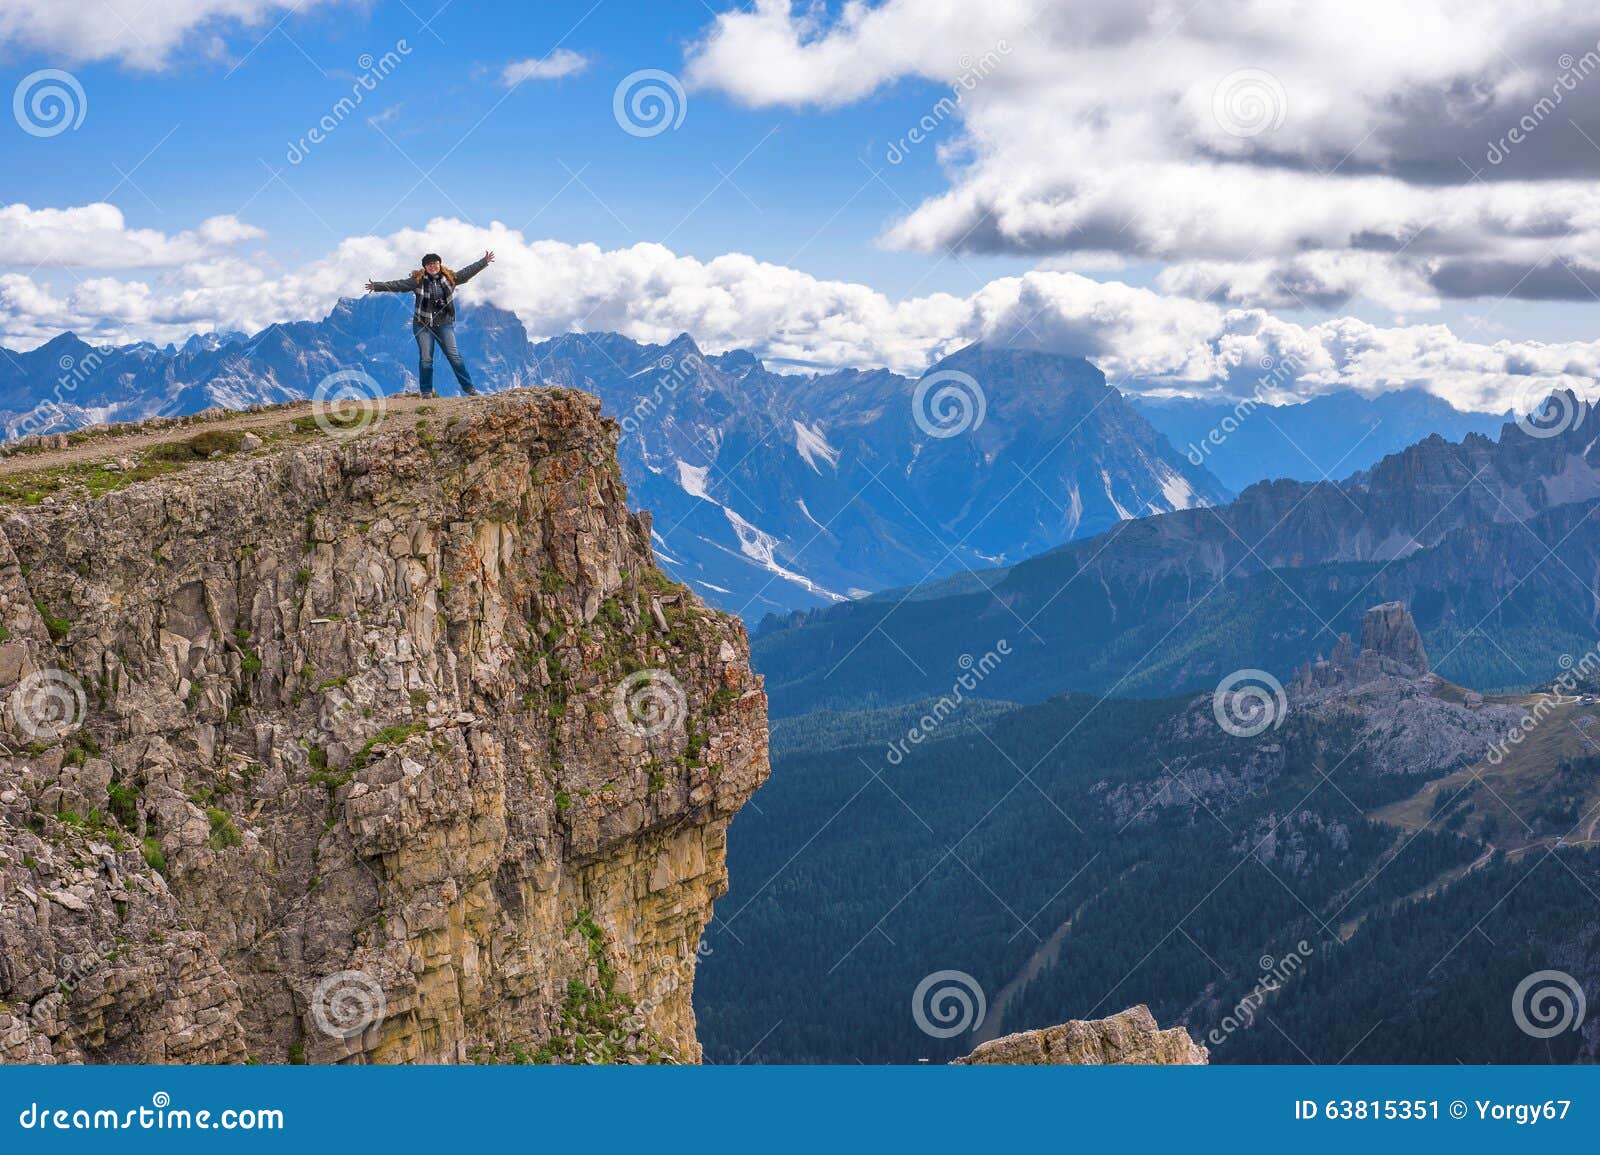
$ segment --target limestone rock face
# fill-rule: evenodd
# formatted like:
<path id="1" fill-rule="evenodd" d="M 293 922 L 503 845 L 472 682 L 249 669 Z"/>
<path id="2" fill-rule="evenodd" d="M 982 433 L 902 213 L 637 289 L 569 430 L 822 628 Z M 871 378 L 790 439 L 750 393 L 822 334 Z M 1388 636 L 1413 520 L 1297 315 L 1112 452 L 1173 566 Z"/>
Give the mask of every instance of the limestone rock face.
<path id="1" fill-rule="evenodd" d="M 1364 614 L 1360 650 L 1356 654 L 1347 635 L 1342 635 L 1329 658 L 1319 658 L 1296 672 L 1290 709 L 1329 724 L 1349 723 L 1360 727 L 1362 754 L 1378 773 L 1441 774 L 1479 759 L 1525 714 L 1521 706 L 1485 702 L 1483 696 L 1452 686 L 1430 669 L 1419 631 L 1406 604 L 1391 601 L 1368 609 Z"/>
<path id="2" fill-rule="evenodd" d="M 1208 1063 L 1208 1050 L 1194 1043 L 1184 1027 L 1160 1030 L 1147 1006 L 1138 1005 L 1101 1020 L 1074 1020 L 1052 1027 L 1013 1034 L 984 1043 L 968 1055 L 953 1062 L 963 1065 L 1199 1065 Z"/>
<path id="3" fill-rule="evenodd" d="M 1404 603 L 1396 601 L 1369 608 L 1363 616 L 1360 661 L 1372 667 L 1375 672 L 1393 673 L 1420 676 L 1429 673 L 1429 664 L 1419 631 L 1408 608 Z"/>
<path id="4" fill-rule="evenodd" d="M 330 436 L 311 425 L 303 403 L 251 424 L 260 445 L 216 431 L 217 420 L 160 427 L 196 448 L 191 464 L 97 497 L 64 495 L 0 510 L 0 1061 L 41 1062 L 417 1062 L 699 1059 L 690 994 L 701 931 L 726 883 L 727 823 L 767 775 L 765 696 L 738 620 L 709 610 L 654 566 L 648 516 L 629 514 L 615 462 L 617 428 L 585 393 L 534 388 L 400 413 L 354 436 Z"/>
<path id="5" fill-rule="evenodd" d="M 1303 693 L 1322 688 L 1357 685 L 1385 677 L 1416 679 L 1429 675 L 1430 666 L 1419 630 L 1407 605 L 1395 600 L 1372 607 L 1363 614 L 1360 649 L 1357 653 L 1348 634 L 1341 634 L 1328 658 L 1319 657 L 1296 672 L 1295 688 Z"/>

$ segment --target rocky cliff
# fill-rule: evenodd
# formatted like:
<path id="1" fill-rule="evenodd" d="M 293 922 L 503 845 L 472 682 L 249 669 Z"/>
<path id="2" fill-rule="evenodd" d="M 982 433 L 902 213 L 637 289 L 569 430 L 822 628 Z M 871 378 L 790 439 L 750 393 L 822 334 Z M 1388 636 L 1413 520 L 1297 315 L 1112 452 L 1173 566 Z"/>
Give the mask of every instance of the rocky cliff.
<path id="1" fill-rule="evenodd" d="M 1074 1020 L 1052 1027 L 1015 1033 L 983 1044 L 968 1055 L 953 1062 L 958 1065 L 1202 1065 L 1208 1062 L 1208 1049 L 1195 1044 L 1183 1026 L 1161 1030 L 1147 1006 L 1138 1005 L 1101 1020 Z"/>
<path id="2" fill-rule="evenodd" d="M 1421 636 L 1408 606 L 1396 600 L 1368 608 L 1363 615 L 1358 654 L 1349 634 L 1341 634 L 1328 657 L 1319 656 L 1295 672 L 1295 688 L 1303 693 L 1320 688 L 1369 682 L 1383 677 L 1418 678 L 1429 674 L 1430 665 Z"/>
<path id="3" fill-rule="evenodd" d="M 1359 740 L 1349 754 L 1376 773 L 1419 776 L 1440 775 L 1481 759 L 1524 717 L 1525 707 L 1511 700 L 1491 699 L 1453 684 L 1433 672 L 1413 616 L 1405 603 L 1389 602 L 1367 608 L 1363 614 L 1359 650 L 1348 634 L 1341 634 L 1330 653 L 1302 666 L 1278 697 L 1263 690 L 1252 704 L 1250 689 L 1197 696 L 1155 733 L 1150 758 L 1169 772 L 1149 781 L 1101 782 L 1097 787 L 1115 823 L 1153 822 L 1162 810 L 1205 808 L 1218 815 L 1260 793 L 1289 768 L 1295 742 L 1327 743 L 1330 735 L 1355 734 Z M 1326 823 L 1301 810 L 1291 820 L 1274 815 L 1235 848 L 1269 858 L 1281 851 L 1295 855 L 1294 846 L 1311 827 L 1329 830 L 1337 841 L 1346 837 L 1341 819 Z M 1224 720 L 1236 725 L 1259 722 L 1262 742 L 1213 741 L 1220 731 L 1226 740 L 1234 732 L 1220 728 Z M 1288 741 L 1273 740 L 1281 729 Z"/>
<path id="4" fill-rule="evenodd" d="M 648 516 L 629 514 L 615 459 L 617 429 L 582 392 L 537 388 L 469 402 L 391 402 L 387 412 L 317 412 L 300 405 L 75 435 L 64 452 L 7 458 L 0 475 L 0 1059 L 37 1062 L 697 1060 L 691 987 L 700 934 L 725 883 L 726 824 L 768 773 L 764 695 L 737 619 L 710 611 L 655 568 Z"/>
<path id="5" fill-rule="evenodd" d="M 1348 634 L 1341 635 L 1328 658 L 1320 657 L 1298 670 L 1291 687 L 1290 709 L 1326 727 L 1348 722 L 1358 727 L 1366 755 L 1380 773 L 1439 774 L 1477 760 L 1522 717 L 1521 706 L 1485 700 L 1483 695 L 1452 685 L 1432 671 L 1420 634 L 1407 604 L 1389 602 L 1368 608 L 1363 615 L 1358 653 Z"/>

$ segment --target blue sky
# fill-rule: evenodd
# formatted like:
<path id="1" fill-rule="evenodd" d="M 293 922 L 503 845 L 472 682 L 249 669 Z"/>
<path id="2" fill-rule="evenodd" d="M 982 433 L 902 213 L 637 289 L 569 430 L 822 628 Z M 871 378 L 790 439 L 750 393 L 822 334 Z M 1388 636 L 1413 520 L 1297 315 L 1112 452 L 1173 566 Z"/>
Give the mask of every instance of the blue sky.
<path id="1" fill-rule="evenodd" d="M 81 129 L 44 140 L 13 133 L 9 198 L 40 206 L 111 198 L 132 225 L 177 231 L 218 213 L 234 213 L 269 232 L 273 257 L 290 266 L 323 253 L 341 238 L 453 215 L 485 223 L 495 218 L 532 235 L 617 248 L 650 239 L 706 260 L 733 249 L 828 277 L 868 282 L 895 296 L 912 289 L 969 292 L 976 280 L 1028 268 L 1031 260 L 969 255 L 962 263 L 886 250 L 874 242 L 887 220 L 941 187 L 934 149 L 926 146 L 897 166 L 885 162 L 887 142 L 925 113 L 933 85 L 913 80 L 855 107 L 826 112 L 743 108 L 717 93 L 690 93 L 682 127 L 648 139 L 629 136 L 612 119 L 613 89 L 637 69 L 682 70 L 684 45 L 711 20 L 699 0 L 641 4 L 452 2 L 430 23 L 439 0 L 314 8 L 262 29 L 233 31 L 222 60 L 185 49 L 160 72 L 136 71 L 109 60 L 72 69 L 87 91 L 88 113 Z M 354 83 L 363 53 L 380 58 L 403 41 L 410 51 L 365 99 L 362 108 L 292 166 L 285 155 Z M 580 74 L 507 88 L 498 79 L 506 64 L 565 48 L 590 61 Z M 5 61 L 18 74 L 51 64 L 46 55 L 20 52 Z M 392 118 L 375 127 L 364 118 L 388 110 Z"/>
<path id="2" fill-rule="evenodd" d="M 767 0 L 509 4 L 491 0 L 42 0 L 0 4 L 0 64 L 15 95 L 0 216 L 0 344 L 26 348 L 67 327 L 113 339 L 156 338 L 318 314 L 369 275 L 396 276 L 427 246 L 463 263 L 490 242 L 507 258 L 479 288 L 540 332 L 607 325 L 650 339 L 686 327 L 711 348 L 745 344 L 770 359 L 802 365 L 887 364 L 908 371 L 970 339 L 1024 341 L 1090 357 L 1130 388 L 1242 393 L 1264 360 L 1295 358 L 1290 393 L 1421 385 L 1464 405 L 1498 407 L 1526 381 L 1585 388 L 1600 365 L 1600 145 L 1600 78 L 1589 83 L 1582 50 L 1600 41 L 1600 20 L 1576 3 L 1509 18 L 1489 0 L 1312 3 L 1293 17 L 1233 0 L 1183 11 L 1155 0 L 1087 0 L 1069 7 L 1018 0 L 876 0 L 848 8 Z M 627 132 L 613 110 L 620 84 L 645 68 L 666 71 L 684 90 L 682 123 L 652 136 Z M 22 102 L 42 69 L 65 69 L 84 93 L 81 124 L 54 134 L 30 129 Z M 386 53 L 396 62 L 319 143 L 307 137 Z M 1535 100 L 1582 72 L 1503 160 L 1486 160 L 1484 145 L 1529 122 Z M 928 137 L 890 164 L 889 149 L 922 121 Z M 504 70 L 521 62 L 545 73 L 509 86 Z M 960 103 L 938 105 L 977 70 Z"/>

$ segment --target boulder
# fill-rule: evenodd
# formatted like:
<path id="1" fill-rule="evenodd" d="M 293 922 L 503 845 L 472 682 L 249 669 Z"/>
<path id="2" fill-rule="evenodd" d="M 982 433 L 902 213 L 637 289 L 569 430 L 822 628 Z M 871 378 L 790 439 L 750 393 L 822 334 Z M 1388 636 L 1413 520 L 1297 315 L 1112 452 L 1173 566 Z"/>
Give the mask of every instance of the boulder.
<path id="1" fill-rule="evenodd" d="M 986 1042 L 964 1057 L 953 1061 L 959 1065 L 1207 1065 L 1209 1050 L 1194 1043 L 1185 1028 L 1160 1029 L 1147 1005 L 1138 1005 L 1100 1020 L 1074 1020 L 1055 1026 L 1013 1034 Z"/>

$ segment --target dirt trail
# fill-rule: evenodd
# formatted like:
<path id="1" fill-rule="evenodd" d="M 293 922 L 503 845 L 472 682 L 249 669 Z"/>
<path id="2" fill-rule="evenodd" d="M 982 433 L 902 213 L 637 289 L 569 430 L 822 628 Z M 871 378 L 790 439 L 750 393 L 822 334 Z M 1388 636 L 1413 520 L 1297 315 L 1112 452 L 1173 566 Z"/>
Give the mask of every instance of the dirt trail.
<path id="1" fill-rule="evenodd" d="M 1072 926 L 1070 917 L 1036 948 L 1022 968 L 998 993 L 988 1008 L 984 1021 L 971 1041 L 974 1047 L 998 1037 L 1008 1008 L 1017 995 L 1046 969 L 1058 961 L 1061 947 Z"/>
<path id="2" fill-rule="evenodd" d="M 147 431 L 117 432 L 122 429 L 138 430 L 138 425 L 114 426 L 110 430 L 93 434 L 88 441 L 58 449 L 20 451 L 0 457 L 0 476 L 29 473 L 137 454 L 156 445 L 185 440 L 204 432 L 250 431 L 255 432 L 294 428 L 295 420 L 313 415 L 310 401 L 299 401 L 276 406 L 261 412 L 240 412 L 184 419 L 165 427 Z M 451 415 L 485 401 L 490 394 L 475 398 L 453 397 L 424 398 L 413 394 L 385 397 L 382 419 L 372 423 L 370 430 L 380 429 L 397 419 L 409 424 L 414 423 L 421 409 L 428 409 L 427 415 Z"/>

